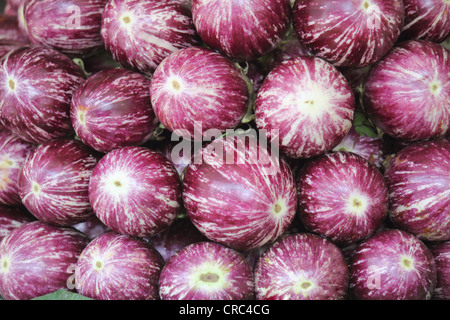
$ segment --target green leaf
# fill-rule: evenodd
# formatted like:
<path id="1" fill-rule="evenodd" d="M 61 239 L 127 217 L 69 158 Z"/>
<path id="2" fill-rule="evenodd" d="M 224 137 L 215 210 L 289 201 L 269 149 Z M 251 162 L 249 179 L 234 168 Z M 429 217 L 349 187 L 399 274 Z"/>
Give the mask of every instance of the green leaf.
<path id="1" fill-rule="evenodd" d="M 360 126 L 356 126 L 354 127 L 356 132 L 360 135 L 363 136 L 365 136 L 373 138 L 377 138 L 378 136 L 378 132 L 373 128 L 369 126 L 361 125 Z"/>
<path id="2" fill-rule="evenodd" d="M 64 289 L 61 289 L 49 294 L 48 294 L 38 297 L 31 299 L 34 300 L 92 300 L 92 299 L 81 295 L 76 293 L 70 292 Z"/>

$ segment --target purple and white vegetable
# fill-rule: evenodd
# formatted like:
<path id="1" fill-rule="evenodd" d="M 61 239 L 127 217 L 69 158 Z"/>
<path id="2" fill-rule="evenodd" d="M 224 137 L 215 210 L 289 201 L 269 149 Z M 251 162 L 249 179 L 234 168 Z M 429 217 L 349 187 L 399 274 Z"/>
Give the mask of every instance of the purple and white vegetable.
<path id="1" fill-rule="evenodd" d="M 160 296 L 162 300 L 251 300 L 254 296 L 254 286 L 253 273 L 249 264 L 239 252 L 225 246 L 212 242 L 199 242 L 187 246 L 176 252 L 167 262 L 162 270 L 159 283 Z"/>
<path id="2" fill-rule="evenodd" d="M 386 157 L 385 152 L 385 148 L 383 140 L 381 137 L 373 137 L 365 136 L 360 134 L 352 127 L 349 132 L 344 138 L 332 151 L 339 151 L 352 152 L 362 157 L 374 165 L 379 169 L 383 169 L 383 163 Z"/>
<path id="3" fill-rule="evenodd" d="M 200 41 L 192 20 L 192 15 L 189 9 L 178 0 L 168 0 L 164 1 L 154 0 L 141 1 L 137 0 L 109 0 L 103 13 L 101 34 L 106 48 L 112 55 L 115 60 L 125 67 L 132 68 L 145 74 L 151 74 L 166 57 L 182 48 L 199 45 Z"/>
<path id="4" fill-rule="evenodd" d="M 172 224 L 180 210 L 181 202 L 181 183 L 178 173 L 170 161 L 161 154 L 144 147 L 123 147 L 110 152 L 101 158 L 93 171 L 89 184 L 89 194 L 90 202 L 95 213 L 100 220 L 113 231 L 135 237 L 150 237 L 166 229 Z"/>
<path id="5" fill-rule="evenodd" d="M 75 279 L 75 284 L 77 289 L 80 294 L 97 300 L 159 300 L 158 287 L 158 280 L 164 263 L 162 257 L 154 248 L 147 244 L 142 240 L 119 234 L 111 231 L 103 234 L 91 241 L 82 252 L 76 264 Z"/>
<path id="6" fill-rule="evenodd" d="M 292 172 L 288 164 L 262 145 L 248 142 L 244 134 L 216 139 L 195 154 L 193 160 L 186 169 L 183 182 L 183 197 L 185 208 L 193 224 L 209 239 L 239 250 L 246 250 L 262 246 L 275 240 L 285 232 L 294 219 L 297 206 L 297 198 L 295 182 Z"/>
<path id="7" fill-rule="evenodd" d="M 196 47 L 189 47 L 181 50 L 171 55 L 160 64 L 153 75 L 151 82 L 151 100 L 156 115 L 160 122 L 169 130 L 176 133 L 180 136 L 187 136 L 193 139 L 201 140 L 204 132 L 210 129 L 216 129 L 223 133 L 227 129 L 233 129 L 239 124 L 246 114 L 249 102 L 249 89 L 246 80 L 241 72 L 230 60 L 219 53 L 206 48 Z M 196 129 L 196 125 L 201 126 L 201 130 Z"/>
<path id="8" fill-rule="evenodd" d="M 387 216 L 388 206 L 388 190 L 383 176 L 376 167 L 360 156 L 350 152 L 334 152 L 310 160 L 300 170 L 297 177 L 297 181 L 299 208 L 299 215 L 306 228 L 313 232 L 320 234 L 338 243 L 354 243 L 364 239 L 373 234 L 381 225 Z"/>
<path id="9" fill-rule="evenodd" d="M 29 222 L 36 220 L 31 213 L 29 213 L 26 209 L 21 206 L 12 207 L 0 204 L 0 242 L 5 237 L 12 231 Z"/>
<path id="10" fill-rule="evenodd" d="M 39 144 L 54 138 L 66 137 L 73 133 L 70 117 L 70 102 L 73 92 L 84 80 L 83 71 L 69 58 L 58 51 L 40 46 L 33 47 L 23 47 L 8 53 L 0 62 L 0 121 L 4 127 L 24 140 L 35 144 Z"/>
<path id="11" fill-rule="evenodd" d="M 450 241 L 446 241 L 444 242 L 430 244 L 429 248 L 434 258 L 436 266 L 437 277 L 437 281 L 436 286 L 433 292 L 432 299 L 437 300 L 450 300 Z"/>
<path id="12" fill-rule="evenodd" d="M 139 73 L 129 70 L 120 68 L 103 70 L 94 74 L 78 87 L 72 96 L 70 115 L 75 132 L 84 144 L 102 153 L 106 153 L 120 147 L 141 145 L 148 141 L 156 128 L 158 122 L 152 109 L 149 90 L 151 80 Z"/>
<path id="13" fill-rule="evenodd" d="M 54 226 L 38 221 L 33 221 L 21 226 L 8 234 L 0 244 L 0 295 L 8 300 L 27 300 L 51 293 L 57 290 L 67 288 L 68 282 L 71 275 L 71 269 L 76 263 L 79 256 L 90 240 L 82 233 L 72 228 Z"/>
<path id="14" fill-rule="evenodd" d="M 373 67 L 365 84 L 364 93 L 364 105 L 369 115 L 380 129 L 394 138 L 411 141 L 420 140 L 446 135 L 449 131 L 450 117 L 450 93 L 449 52 L 439 44 L 422 40 L 414 41 L 401 42 L 377 64 Z"/>
<path id="15" fill-rule="evenodd" d="M 450 9 L 450 1 L 434 0 L 404 0 L 405 12 L 405 21 L 401 36 L 401 39 L 427 40 L 439 43 L 445 40 L 450 34 L 450 17 L 449 13 Z"/>
<path id="16" fill-rule="evenodd" d="M 192 223 L 189 218 L 185 217 L 181 218 L 178 218 L 171 224 L 169 228 L 147 239 L 147 242 L 153 246 L 162 256 L 164 261 L 167 262 L 171 256 L 181 249 L 191 244 L 208 240 Z"/>
<path id="17" fill-rule="evenodd" d="M 33 44 L 42 45 L 62 52 L 71 56 L 79 56 L 90 55 L 103 47 L 103 41 L 100 33 L 102 18 L 102 14 L 108 0 L 28 0 L 24 2 L 23 13 L 28 37 Z"/>
<path id="18" fill-rule="evenodd" d="M 404 231 L 393 229 L 378 232 L 360 244 L 353 253 L 350 265 L 350 296 L 357 300 L 429 300 L 436 285 L 437 276 L 435 263 L 432 253 L 421 241 L 414 236 Z"/>
<path id="19" fill-rule="evenodd" d="M 192 14 L 195 27 L 203 42 L 213 49 L 221 52 L 233 60 L 248 61 L 254 60 L 267 54 L 276 48 L 283 38 L 290 25 L 291 9 L 287 0 L 260 0 L 238 1 L 206 0 L 192 0 Z"/>
<path id="20" fill-rule="evenodd" d="M 269 73 L 257 94 L 255 106 L 255 119 L 258 129 L 266 129 L 269 140 L 279 139 L 280 151 L 291 158 L 307 158 L 325 153 L 336 147 L 347 134 L 351 128 L 354 115 L 355 101 L 351 88 L 344 77 L 337 69 L 327 62 L 317 57 L 299 57 L 282 62 Z"/>
<path id="21" fill-rule="evenodd" d="M 404 8 L 402 0 L 306 0 L 296 2 L 293 8 L 293 26 L 300 41 L 316 56 L 324 59 L 336 66 L 355 67 L 363 67 L 375 63 L 391 50 L 400 35 L 403 26 Z"/>
<path id="22" fill-rule="evenodd" d="M 16 206 L 22 204 L 17 183 L 19 170 L 28 155 L 36 147 L 32 144 L 24 141 L 6 130 L 0 130 L 0 204 L 11 206 Z"/>
<path id="23" fill-rule="evenodd" d="M 300 233 L 285 236 L 276 242 L 265 251 L 258 260 L 255 267 L 255 283 L 256 299 L 261 300 L 346 300 L 349 280 L 348 267 L 343 255 L 339 248 L 331 242 L 317 235 L 309 233 Z"/>
<path id="24" fill-rule="evenodd" d="M 450 190 L 449 186 L 450 180 L 450 141 L 445 139 L 438 139 L 426 141 L 416 142 L 404 148 L 390 161 L 385 173 L 385 177 L 390 193 L 390 201 L 389 218 L 397 228 L 405 230 L 423 240 L 434 241 L 450 240 L 450 217 L 449 213 L 450 203 Z"/>
<path id="25" fill-rule="evenodd" d="M 97 156 L 93 154 L 91 150 L 78 140 L 70 139 L 53 139 L 42 144 L 34 149 L 23 163 L 19 171 L 17 184 L 22 202 L 29 211 L 41 221 L 55 225 L 68 226 L 84 221 L 93 214 L 89 201 L 89 183 L 92 172 L 98 161 Z"/>

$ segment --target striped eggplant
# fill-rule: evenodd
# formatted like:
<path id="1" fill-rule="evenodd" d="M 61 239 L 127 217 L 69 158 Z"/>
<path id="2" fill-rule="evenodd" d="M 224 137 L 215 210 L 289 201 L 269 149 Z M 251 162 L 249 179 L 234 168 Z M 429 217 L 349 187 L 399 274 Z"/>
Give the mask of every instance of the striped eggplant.
<path id="1" fill-rule="evenodd" d="M 24 140 L 31 143 L 39 144 L 55 138 L 66 137 L 73 133 L 70 117 L 70 103 L 74 90 L 86 79 L 83 71 L 69 58 L 58 51 L 40 46 L 23 47 L 8 53 L 0 62 L 0 122 L 4 127 Z"/>
<path id="2" fill-rule="evenodd" d="M 423 40 L 412 40 L 397 44 L 395 48 L 377 64 L 372 68 L 364 87 L 364 105 L 369 115 L 380 129 L 394 138 L 411 141 L 420 140 L 446 135 L 449 131 L 450 121 L 450 56 L 448 51 L 439 44 Z"/>
<path id="3" fill-rule="evenodd" d="M 300 170 L 297 176 L 299 211 L 300 218 L 307 229 L 324 236 L 333 241 L 340 244 L 349 244 L 358 242 L 372 235 L 382 224 L 387 217 L 388 207 L 388 189 L 383 177 L 376 167 L 360 156 L 350 152 L 334 152 L 309 160 Z"/>
<path id="4" fill-rule="evenodd" d="M 404 26 L 402 30 L 401 39 L 427 40 L 439 43 L 445 40 L 450 34 L 450 1 L 434 0 L 404 0 L 405 12 L 405 19 Z"/>
<path id="5" fill-rule="evenodd" d="M 148 75 L 153 73 L 162 60 L 172 53 L 183 48 L 201 44 L 193 23 L 191 11 L 178 0 L 168 0 L 164 1 L 154 0 L 141 1 L 137 0 L 109 0 L 103 13 L 101 34 L 106 48 L 112 55 L 115 60 L 125 67 L 130 68 Z"/>
<path id="6" fill-rule="evenodd" d="M 139 239 L 109 231 L 97 237 L 88 244 L 82 252 L 77 262 L 75 272 L 75 286 L 80 294 L 96 300 L 159 300 L 158 285 L 158 281 L 164 262 L 160 254 L 151 246 Z"/>
<path id="7" fill-rule="evenodd" d="M 60 289 L 67 289 L 76 263 L 81 253 L 89 242 L 88 238 L 80 232 L 72 228 L 55 226 L 38 221 L 34 221 L 25 224 L 9 233 L 0 244 L 0 295 L 8 300 L 27 300 L 48 294 Z"/>
<path id="8" fill-rule="evenodd" d="M 350 276 L 349 295 L 352 299 L 361 300 L 429 300 L 436 286 L 437 276 L 435 261 L 431 252 L 424 243 L 412 235 L 404 231 L 396 229 L 391 229 L 378 232 L 357 246 L 351 257 L 350 266 Z"/>
<path id="9" fill-rule="evenodd" d="M 192 0 L 192 12 L 194 24 L 203 42 L 213 49 L 221 52 L 233 60 L 246 61 L 254 60 L 267 54 L 276 48 L 283 38 L 290 25 L 291 9 L 288 0 L 259 0 L 237 1 L 207 0 Z"/>
<path id="10" fill-rule="evenodd" d="M 434 258 L 436 266 L 437 278 L 436 286 L 433 292 L 432 299 L 437 300 L 450 300 L 450 241 L 443 241 L 445 242 L 434 243 L 429 245 L 429 248 Z"/>
<path id="11" fill-rule="evenodd" d="M 311 233 L 298 233 L 285 236 L 266 249 L 256 263 L 255 270 L 255 283 L 256 299 L 261 300 L 343 300 L 347 298 L 347 290 L 349 281 L 348 266 L 340 249 L 329 240 Z"/>
<path id="12" fill-rule="evenodd" d="M 308 158 L 322 154 L 336 147 L 347 134 L 351 128 L 354 115 L 355 101 L 351 88 L 342 74 L 331 64 L 317 57 L 299 57 L 282 62 L 269 73 L 257 94 L 255 106 L 255 115 L 257 127 L 268 131 L 269 140 L 279 139 L 280 150 L 287 156 L 293 158 Z M 280 134 L 274 136 L 277 129 Z"/>
<path id="13" fill-rule="evenodd" d="M 89 199 L 96 215 L 103 223 L 115 232 L 135 237 L 150 237 L 166 229 L 172 224 L 180 210 L 181 204 L 181 184 L 179 175 L 171 162 L 162 154 L 144 147 L 129 146 L 113 150 L 102 157 L 94 169 L 89 184 Z"/>
<path id="14" fill-rule="evenodd" d="M 373 64 L 390 51 L 400 35 L 404 18 L 404 6 L 402 0 L 305 0 L 296 2 L 293 9 L 293 26 L 300 41 L 316 56 L 324 59 L 338 67 L 362 67 Z"/>
<path id="15" fill-rule="evenodd" d="M 28 0 L 24 2 L 23 13 L 28 37 L 33 44 L 42 45 L 62 52 L 71 56 L 83 56 L 90 55 L 103 47 L 103 41 L 100 32 L 101 28 L 102 14 L 108 0 Z"/>
<path id="16" fill-rule="evenodd" d="M 16 229 L 29 222 L 35 221 L 37 219 L 33 215 L 26 210 L 23 206 L 8 206 L 0 204 L 0 242 L 5 237 L 12 231 Z"/>
<path id="17" fill-rule="evenodd" d="M 98 156 L 93 154 L 91 150 L 80 141 L 73 139 L 53 139 L 42 144 L 34 149 L 23 163 L 19 171 L 17 184 L 22 202 L 33 215 L 43 222 L 63 226 L 69 226 L 87 220 L 93 213 L 89 200 L 89 181 L 94 168 L 98 161 Z"/>
<path id="18" fill-rule="evenodd" d="M 390 161 L 385 173 L 385 177 L 390 193 L 390 201 L 389 218 L 397 228 L 405 230 L 423 240 L 430 241 L 437 241 L 450 240 L 450 191 L 449 187 L 450 179 L 449 175 L 450 169 L 450 141 L 442 138 L 434 140 L 415 142 L 404 148 Z"/>
<path id="19" fill-rule="evenodd" d="M 249 264 L 240 253 L 230 248 L 217 243 L 207 241 L 194 243 L 183 248 L 178 251 L 170 258 L 162 269 L 159 284 L 160 296 L 162 300 L 251 300 L 254 296 L 254 283 L 252 270 Z"/>
<path id="20" fill-rule="evenodd" d="M 22 140 L 7 130 L 0 130 L 0 204 L 11 206 L 17 206 L 22 204 L 22 202 L 19 194 L 19 190 L 17 182 L 20 168 L 27 157 L 36 146 Z"/>
<path id="21" fill-rule="evenodd" d="M 236 135 L 216 139 L 196 153 L 191 163 L 186 167 L 183 183 L 183 198 L 186 211 L 194 225 L 209 239 L 238 250 L 247 250 L 259 247 L 274 241 L 286 231 L 291 224 L 295 216 L 297 205 L 297 195 L 294 177 L 288 164 L 273 151 L 258 143 L 249 142 L 244 135 Z"/>
<path id="22" fill-rule="evenodd" d="M 158 122 L 152 109 L 149 90 L 150 86 L 150 79 L 143 75 L 134 71 L 119 68 L 113 69 L 108 68 L 92 75 L 77 88 L 72 97 L 70 114 L 73 127 L 78 137 L 88 146 L 104 154 L 117 148 L 128 146 L 141 145 L 148 141 L 156 128 Z"/>
<path id="23" fill-rule="evenodd" d="M 172 132 L 177 132 L 178 136 L 185 136 L 197 140 L 201 140 L 204 132 L 210 129 L 216 129 L 223 133 L 227 129 L 233 129 L 238 125 L 246 114 L 249 102 L 249 90 L 246 79 L 237 67 L 226 57 L 210 49 L 199 47 L 189 47 L 172 54 L 160 64 L 154 73 L 151 82 L 151 100 L 156 116 L 165 127 Z"/>

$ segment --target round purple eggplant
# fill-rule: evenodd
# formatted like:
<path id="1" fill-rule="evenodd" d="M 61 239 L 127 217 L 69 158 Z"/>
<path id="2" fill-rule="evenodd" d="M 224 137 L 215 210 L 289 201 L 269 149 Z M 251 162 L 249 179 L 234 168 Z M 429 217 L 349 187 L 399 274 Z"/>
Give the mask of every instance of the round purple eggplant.
<path id="1" fill-rule="evenodd" d="M 71 56 L 81 56 L 90 55 L 103 47 L 103 42 L 100 31 L 101 30 L 102 14 L 108 0 L 27 0 L 24 4 L 23 13 L 28 37 L 33 44 L 42 45 L 62 52 Z"/>
<path id="2" fill-rule="evenodd" d="M 185 170 L 183 190 L 183 198 L 186 211 L 194 225 L 209 239 L 238 250 L 247 250 L 262 246 L 275 240 L 285 232 L 292 222 L 295 216 L 297 205 L 297 195 L 294 176 L 288 164 L 269 149 L 258 143 L 249 142 L 244 135 L 235 135 L 217 139 L 204 147 L 195 154 L 192 161 Z"/>
<path id="3" fill-rule="evenodd" d="M 349 287 L 351 299 L 359 300 L 430 300 L 435 287 L 437 276 L 435 261 L 432 254 L 422 241 L 407 232 L 395 229 L 378 232 L 357 246 L 352 255 L 350 266 L 350 283 Z"/>
<path id="4" fill-rule="evenodd" d="M 82 252 L 77 262 L 75 272 L 75 286 L 80 294 L 96 300 L 159 300 L 158 287 L 158 281 L 164 262 L 161 256 L 154 248 L 147 244 L 142 240 L 123 235 L 110 231 L 98 236 L 88 244 Z"/>
<path id="5" fill-rule="evenodd" d="M 130 68 L 148 75 L 153 73 L 157 66 L 169 55 L 183 48 L 201 44 L 193 23 L 191 11 L 178 0 L 168 0 L 164 1 L 154 0 L 141 1 L 137 0 L 109 0 L 103 14 L 101 34 L 106 48 L 112 55 L 115 60 L 125 67 Z"/>
<path id="6" fill-rule="evenodd" d="M 180 210 L 181 204 L 181 184 L 179 175 L 171 162 L 162 154 L 144 147 L 124 147 L 113 150 L 102 157 L 93 171 L 89 184 L 89 196 L 91 204 L 98 218 L 113 231 L 135 237 L 150 237 L 165 230 L 172 224 Z"/>
<path id="7" fill-rule="evenodd" d="M 255 270 L 255 283 L 256 299 L 261 300 L 343 300 L 347 298 L 347 290 L 349 281 L 348 266 L 340 249 L 330 241 L 319 236 L 309 233 L 300 233 L 285 236 L 266 249 L 256 263 Z"/>
<path id="8" fill-rule="evenodd" d="M 223 133 L 228 129 L 232 129 L 239 125 L 246 114 L 249 102 L 249 89 L 246 80 L 237 67 L 228 59 L 219 53 L 206 48 L 196 47 L 189 47 L 172 54 L 159 65 L 154 74 L 151 81 L 151 100 L 156 115 L 160 122 L 169 130 L 180 136 L 186 136 L 196 140 L 202 140 L 204 132 L 210 129 L 218 130 Z"/>
<path id="9" fill-rule="evenodd" d="M 35 144 L 39 144 L 55 138 L 66 137 L 73 133 L 70 117 L 70 103 L 74 90 L 85 80 L 83 71 L 69 58 L 58 51 L 40 46 L 25 47 L 9 52 L 0 62 L 0 121 L 4 127 L 24 140 Z"/>
<path id="10" fill-rule="evenodd" d="M 392 49 L 401 32 L 405 14 L 403 0 L 305 0 L 296 2 L 293 9 L 293 26 L 300 41 L 316 56 L 324 59 L 338 67 L 363 67 L 377 62 Z"/>
<path id="11" fill-rule="evenodd" d="M 324 236 L 337 243 L 348 244 L 355 243 L 369 237 L 380 227 L 387 216 L 388 208 L 388 189 L 383 177 L 377 168 L 362 157 L 350 152 L 334 152 L 309 160 L 300 170 L 297 177 L 297 182 L 300 218 L 307 229 Z"/>
<path id="12" fill-rule="evenodd" d="M 70 115 L 75 132 L 82 142 L 91 148 L 100 152 L 105 153 L 121 147 L 142 145 L 150 139 L 158 123 L 152 108 L 149 91 L 150 79 L 139 73 L 129 70 L 118 68 L 99 71 L 91 76 L 77 88 L 72 97 Z"/>
<path id="13" fill-rule="evenodd" d="M 449 52 L 439 44 L 421 40 L 416 41 L 412 40 L 400 43 L 376 65 L 372 68 L 364 87 L 364 105 L 369 115 L 382 131 L 394 138 L 411 141 L 422 140 L 445 135 L 449 132 L 450 120 L 450 91 Z"/>
<path id="14" fill-rule="evenodd" d="M 38 221 L 34 221 L 25 224 L 9 233 L 0 244 L 0 295 L 8 300 L 27 300 L 48 294 L 60 289 L 66 289 L 71 275 L 71 270 L 75 265 L 81 253 L 90 240 L 82 233 L 72 228 L 54 226 Z"/>
<path id="15" fill-rule="evenodd" d="M 29 211 L 42 222 L 62 226 L 69 226 L 84 221 L 93 214 L 89 201 L 89 181 L 94 168 L 99 160 L 95 154 L 80 141 L 72 139 L 54 139 L 40 145 L 33 150 L 23 163 L 19 171 L 17 184 L 22 202 Z"/>
<path id="16" fill-rule="evenodd" d="M 253 273 L 251 267 L 242 255 L 238 252 L 232 249 L 217 243 L 211 242 L 199 242 L 187 246 L 176 252 L 167 262 L 163 268 L 160 277 L 159 284 L 160 296 L 162 300 L 250 300 L 254 298 L 254 286 Z"/>
<path id="17" fill-rule="evenodd" d="M 420 239 L 430 241 L 439 241 L 450 240 L 450 216 L 449 212 L 450 204 L 450 141 L 446 139 L 436 139 L 427 141 L 415 142 L 401 150 L 389 163 L 385 173 L 385 177 L 390 193 L 390 201 L 389 218 L 397 228 L 401 229 L 413 234 Z"/>
<path id="18" fill-rule="evenodd" d="M 203 42 L 213 49 L 221 52 L 233 60 L 248 61 L 254 60 L 267 54 L 276 48 L 283 38 L 290 25 L 291 11 L 289 4 L 286 0 L 256 0 L 242 1 L 202 0 L 192 0 L 192 13 L 195 26 Z"/>
<path id="19" fill-rule="evenodd" d="M 0 130 L 0 204 L 11 206 L 21 205 L 22 203 L 19 193 L 19 189 L 17 183 L 19 170 L 26 158 L 35 147 L 35 145 L 22 140 L 7 130 Z"/>
<path id="20" fill-rule="evenodd" d="M 307 158 L 319 155 L 331 150 L 346 136 L 351 128 L 355 110 L 355 101 L 351 88 L 344 77 L 337 69 L 327 62 L 317 57 L 299 57 L 282 62 L 269 73 L 257 94 L 255 106 L 255 120 L 258 128 L 266 130 L 270 140 L 279 139 L 280 150 L 287 156 L 293 158 Z"/>

